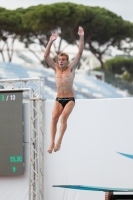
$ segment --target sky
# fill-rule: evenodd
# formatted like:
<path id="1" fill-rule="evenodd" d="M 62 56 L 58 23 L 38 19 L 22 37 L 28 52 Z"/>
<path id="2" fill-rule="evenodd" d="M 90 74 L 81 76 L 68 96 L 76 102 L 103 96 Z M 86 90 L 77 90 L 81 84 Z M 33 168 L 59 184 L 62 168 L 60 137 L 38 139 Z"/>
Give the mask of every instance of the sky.
<path id="1" fill-rule="evenodd" d="M 17 0 L 0 0 L 0 7 L 3 7 L 7 9 L 14 9 L 19 8 L 21 7 L 26 8 L 30 6 L 42 4 L 50 4 L 58 2 L 72 2 L 77 4 L 81 4 L 91 6 L 96 6 L 103 7 L 115 13 L 120 16 L 125 20 L 127 20 L 131 22 L 133 22 L 133 0 L 90 0 L 66 0 L 56 0 L 58 1 L 52 0 L 21 0 L 23 1 Z"/>

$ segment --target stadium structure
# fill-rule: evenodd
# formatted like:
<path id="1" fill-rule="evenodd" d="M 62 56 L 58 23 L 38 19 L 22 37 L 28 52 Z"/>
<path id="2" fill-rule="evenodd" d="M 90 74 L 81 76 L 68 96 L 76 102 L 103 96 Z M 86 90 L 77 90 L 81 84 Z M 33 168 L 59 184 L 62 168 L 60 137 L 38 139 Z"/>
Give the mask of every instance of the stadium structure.
<path id="1" fill-rule="evenodd" d="M 104 98 L 117 98 L 128 97 L 130 96 L 127 91 L 120 90 L 119 88 L 116 88 L 110 84 L 106 83 L 102 80 L 97 79 L 95 75 L 89 75 L 84 73 L 83 70 L 76 70 L 76 72 L 73 89 L 74 89 L 75 97 L 77 99 L 83 99 Z M 0 79 L 4 79 L 33 78 L 44 78 L 45 95 L 45 99 L 55 99 L 56 95 L 56 86 L 55 82 L 54 71 L 51 69 L 43 67 L 37 67 L 39 68 L 31 67 L 26 67 L 22 65 L 6 62 L 7 63 L 1 62 L 0 63 Z"/>

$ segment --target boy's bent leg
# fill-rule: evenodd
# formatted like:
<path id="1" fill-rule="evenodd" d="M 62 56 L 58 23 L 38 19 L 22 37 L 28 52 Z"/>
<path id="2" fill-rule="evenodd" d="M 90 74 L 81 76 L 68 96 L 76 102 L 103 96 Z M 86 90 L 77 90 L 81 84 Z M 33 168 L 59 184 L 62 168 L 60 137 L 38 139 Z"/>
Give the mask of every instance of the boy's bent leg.
<path id="1" fill-rule="evenodd" d="M 55 101 L 52 113 L 51 128 L 50 139 L 50 143 L 49 147 L 47 151 L 50 153 L 52 153 L 54 146 L 54 142 L 56 133 L 57 125 L 58 120 L 63 110 L 63 108 L 61 104 L 59 102 Z"/>
<path id="2" fill-rule="evenodd" d="M 64 134 L 67 127 L 67 120 L 75 105 L 75 102 L 71 101 L 69 101 L 64 108 L 64 109 L 61 116 L 61 123 L 59 135 L 58 139 L 54 148 L 54 151 L 56 151 L 60 150 L 61 142 Z"/>

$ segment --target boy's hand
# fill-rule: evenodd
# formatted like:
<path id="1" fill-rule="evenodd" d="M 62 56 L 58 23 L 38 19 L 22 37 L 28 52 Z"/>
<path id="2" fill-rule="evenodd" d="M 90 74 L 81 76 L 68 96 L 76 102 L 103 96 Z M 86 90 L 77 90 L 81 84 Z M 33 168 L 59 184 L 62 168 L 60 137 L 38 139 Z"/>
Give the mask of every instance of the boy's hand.
<path id="1" fill-rule="evenodd" d="M 59 34 L 57 33 L 53 33 L 50 38 L 50 41 L 55 41 L 57 38 Z"/>
<path id="2" fill-rule="evenodd" d="M 84 29 L 80 26 L 79 25 L 78 32 L 79 37 L 80 36 L 84 36 Z"/>

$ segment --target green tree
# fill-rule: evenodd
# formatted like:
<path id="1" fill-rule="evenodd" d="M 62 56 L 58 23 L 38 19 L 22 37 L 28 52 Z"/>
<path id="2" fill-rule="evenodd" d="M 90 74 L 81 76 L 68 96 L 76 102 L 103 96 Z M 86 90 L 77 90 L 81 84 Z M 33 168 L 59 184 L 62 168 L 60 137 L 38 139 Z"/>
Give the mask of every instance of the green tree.
<path id="1" fill-rule="evenodd" d="M 37 6 L 30 10 L 25 13 L 22 18 L 23 22 L 24 28 L 27 32 L 28 33 L 21 36 L 21 42 L 22 40 L 25 44 L 26 49 L 27 48 L 41 61 L 40 57 L 37 54 L 31 47 L 31 45 L 36 43 L 36 44 L 40 45 L 40 48 L 43 53 L 49 40 L 49 38 L 54 31 L 56 31 L 60 34 L 58 46 L 53 45 L 54 49 L 53 56 L 54 57 L 59 53 L 64 50 L 64 46 L 62 49 L 62 44 L 64 37 L 65 33 L 68 32 L 69 27 L 73 27 L 77 26 L 80 16 L 78 8 L 79 8 L 77 4 L 69 3 L 54 3 L 56 4 L 46 5 L 41 5 Z"/>
<path id="2" fill-rule="evenodd" d="M 9 61 L 9 63 L 12 59 L 14 51 L 14 45 L 16 38 L 17 40 L 18 33 L 19 35 L 22 29 L 21 17 L 18 11 L 12 11 L 4 9 L 0 9 L 0 41 L 1 45 L 0 51 L 3 61 L 6 61 L 6 57 L 7 57 L 7 61 Z M 5 50 L 7 53 L 5 57 L 4 55 Z"/>
<path id="3" fill-rule="evenodd" d="M 60 35 L 58 44 L 54 42 L 54 51 L 50 53 L 52 53 L 54 58 L 58 53 L 63 51 L 70 44 L 74 44 L 78 45 L 78 40 L 79 38 L 77 32 L 79 24 L 85 29 L 85 49 L 91 51 L 98 58 L 101 63 L 101 66 L 104 71 L 103 55 L 108 51 L 108 49 L 112 46 L 120 49 L 125 48 L 122 44 L 123 41 L 127 41 L 130 43 L 133 38 L 133 24 L 127 21 L 125 21 L 114 13 L 110 11 L 103 8 L 96 7 L 92 7 L 66 2 L 68 3 L 56 3 L 49 5 L 44 5 L 32 6 L 26 9 L 21 8 L 11 11 L 0 7 L 0 42 L 2 43 L 0 51 L 4 61 L 5 59 L 3 52 L 6 48 L 8 57 L 8 62 L 12 60 L 13 53 L 14 43 L 17 39 L 25 44 L 25 47 L 29 49 L 29 51 L 33 53 L 40 62 L 42 62 L 41 56 L 37 53 L 36 49 L 33 49 L 33 44 L 37 44 L 40 48 L 40 52 L 44 52 L 46 46 L 49 40 L 49 38 L 52 32 L 57 31 Z M 64 40 L 66 42 L 66 46 L 62 46 Z M 8 41 L 12 41 L 10 45 Z"/>
<path id="4" fill-rule="evenodd" d="M 111 59 L 105 62 L 105 67 L 106 71 L 108 71 L 114 74 L 115 76 L 116 74 L 120 77 L 125 80 L 129 81 L 133 81 L 133 58 L 115 57 L 117 58 Z"/>
<path id="5" fill-rule="evenodd" d="M 101 64 L 102 69 L 104 70 L 104 64 L 102 58 L 102 57 L 106 52 L 109 48 L 111 46 L 120 48 L 119 47 L 119 45 L 121 41 L 126 39 L 127 38 L 131 38 L 133 35 L 133 27 L 132 23 L 125 21 L 120 17 L 119 17 L 115 14 L 105 9 L 102 9 L 96 8 L 96 14 L 94 20 L 92 22 L 95 29 L 95 33 L 91 39 L 88 43 L 90 49 L 96 56 L 100 62 Z"/>
<path id="6" fill-rule="evenodd" d="M 127 21 L 124 21 L 123 19 L 112 12 L 103 8 L 86 6 L 86 8 L 83 8 L 82 13 L 82 17 L 79 23 L 84 27 L 85 31 L 85 48 L 86 50 L 90 50 L 98 59 L 100 61 L 102 70 L 104 70 L 103 56 L 111 46 L 115 47 L 120 48 L 120 45 L 121 41 L 128 39 L 133 37 L 133 24 Z M 76 29 L 73 29 L 73 34 L 75 38 L 76 41 L 77 39 L 77 34 Z M 69 40 L 69 36 L 65 39 L 69 42 L 73 41 Z M 83 15 L 83 11 L 84 9 L 84 13 Z"/>

